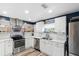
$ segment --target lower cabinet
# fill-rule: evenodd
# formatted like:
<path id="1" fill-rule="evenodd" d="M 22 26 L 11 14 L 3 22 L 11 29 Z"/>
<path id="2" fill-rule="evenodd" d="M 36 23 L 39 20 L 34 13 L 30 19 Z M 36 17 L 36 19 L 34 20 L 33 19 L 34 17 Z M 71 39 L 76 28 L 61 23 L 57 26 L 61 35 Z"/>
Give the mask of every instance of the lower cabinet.
<path id="1" fill-rule="evenodd" d="M 7 40 L 5 43 L 7 44 L 4 44 L 5 48 L 5 55 L 8 56 L 12 55 L 13 49 L 13 41 L 11 40 Z"/>
<path id="2" fill-rule="evenodd" d="M 34 45 L 33 47 L 34 43 L 34 39 L 33 38 L 29 38 L 27 39 L 26 37 L 25 42 L 25 48 L 27 49 L 32 47 L 33 49 Z"/>
<path id="3" fill-rule="evenodd" d="M 57 42 L 53 41 L 53 55 L 56 56 L 64 56 L 64 43 Z"/>
<path id="4" fill-rule="evenodd" d="M 45 40 L 42 39 L 40 42 L 40 50 L 45 53 L 51 56 L 64 56 L 64 44 L 62 43 L 53 41 Z"/>
<path id="5" fill-rule="evenodd" d="M 5 53 L 4 50 L 5 52 L 4 47 L 4 42 L 0 42 L 0 56 L 4 56 L 5 54 Z"/>
<path id="6" fill-rule="evenodd" d="M 48 55 L 53 55 L 53 46 L 49 44 L 51 43 L 48 42 L 48 40 L 40 40 L 40 50 Z"/>
<path id="7" fill-rule="evenodd" d="M 8 56 L 12 55 L 13 49 L 13 41 L 12 40 L 2 39 L 5 41 L 0 41 L 0 56 Z"/>

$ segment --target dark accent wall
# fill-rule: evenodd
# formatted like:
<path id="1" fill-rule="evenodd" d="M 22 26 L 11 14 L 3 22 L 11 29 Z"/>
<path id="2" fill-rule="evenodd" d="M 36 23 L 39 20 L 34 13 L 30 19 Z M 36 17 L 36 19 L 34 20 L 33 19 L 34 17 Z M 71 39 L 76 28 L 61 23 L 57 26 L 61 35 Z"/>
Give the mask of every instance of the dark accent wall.
<path id="1" fill-rule="evenodd" d="M 5 20 L 10 21 L 10 18 L 5 16 L 0 16 L 0 18 L 5 18 Z"/>
<path id="2" fill-rule="evenodd" d="M 68 22 L 72 21 L 71 18 L 74 17 L 79 16 L 79 11 L 77 12 L 66 15 L 67 17 Z M 76 21 L 76 20 L 75 19 L 75 21 Z"/>
<path id="3" fill-rule="evenodd" d="M 5 20 L 10 21 L 10 18 L 12 17 L 0 16 L 1 18 L 5 18 Z M 23 22 L 34 25 L 36 22 L 24 21 Z"/>
<path id="4" fill-rule="evenodd" d="M 35 25 L 33 24 L 37 24 L 35 22 L 23 21 L 25 23 Z"/>
<path id="5" fill-rule="evenodd" d="M 68 21 L 70 21 L 71 18 L 77 16 L 79 16 L 79 11 L 71 13 L 68 14 L 65 14 L 54 17 L 49 18 L 47 19 L 43 19 L 36 22 L 35 23 L 48 20 L 53 19 L 64 16 L 66 16 Z"/>

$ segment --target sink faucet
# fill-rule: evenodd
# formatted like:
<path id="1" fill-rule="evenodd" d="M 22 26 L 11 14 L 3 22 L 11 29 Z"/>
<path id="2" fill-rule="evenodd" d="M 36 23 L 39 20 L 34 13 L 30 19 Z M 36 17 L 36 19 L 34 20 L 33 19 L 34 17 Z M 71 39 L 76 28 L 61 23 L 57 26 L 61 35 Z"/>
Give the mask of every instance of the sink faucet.
<path id="1" fill-rule="evenodd" d="M 48 40 L 52 40 L 50 37 L 50 36 L 47 32 L 46 35 L 46 39 Z"/>
<path id="2" fill-rule="evenodd" d="M 48 41 L 49 37 L 49 34 L 47 32 L 46 34 L 46 38 Z"/>

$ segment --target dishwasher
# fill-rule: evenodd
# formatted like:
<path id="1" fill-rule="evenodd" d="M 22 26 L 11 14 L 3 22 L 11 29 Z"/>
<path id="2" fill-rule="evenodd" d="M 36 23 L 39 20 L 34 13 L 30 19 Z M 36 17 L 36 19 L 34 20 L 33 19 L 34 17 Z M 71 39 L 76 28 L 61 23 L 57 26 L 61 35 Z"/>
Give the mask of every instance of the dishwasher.
<path id="1" fill-rule="evenodd" d="M 40 51 L 40 39 L 38 38 L 33 38 L 35 39 L 34 42 L 34 49 L 35 49 L 39 51 Z"/>

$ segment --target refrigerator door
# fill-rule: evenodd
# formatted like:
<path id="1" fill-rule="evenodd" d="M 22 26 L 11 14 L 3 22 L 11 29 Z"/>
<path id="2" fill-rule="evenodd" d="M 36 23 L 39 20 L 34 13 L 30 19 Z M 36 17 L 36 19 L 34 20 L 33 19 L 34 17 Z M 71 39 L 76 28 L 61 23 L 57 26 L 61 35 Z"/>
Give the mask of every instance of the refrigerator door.
<path id="1" fill-rule="evenodd" d="M 72 53 L 76 55 L 79 55 L 79 22 L 73 22 L 69 23 L 69 49 L 70 53 Z"/>

